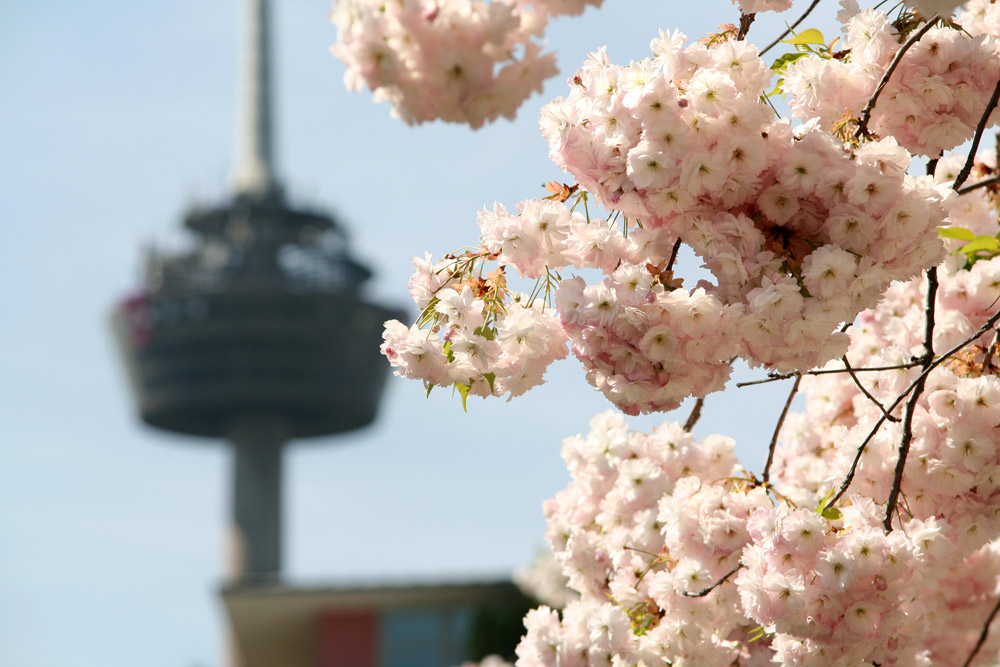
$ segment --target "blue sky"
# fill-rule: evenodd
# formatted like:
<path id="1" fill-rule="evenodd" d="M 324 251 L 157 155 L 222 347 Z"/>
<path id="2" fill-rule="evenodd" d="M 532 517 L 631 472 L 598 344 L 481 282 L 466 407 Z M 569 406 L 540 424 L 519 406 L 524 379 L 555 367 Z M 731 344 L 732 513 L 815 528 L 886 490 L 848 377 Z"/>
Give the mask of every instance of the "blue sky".
<path id="1" fill-rule="evenodd" d="M 224 619 L 215 593 L 224 577 L 230 462 L 224 446 L 150 431 L 137 423 L 107 321 L 114 302 L 138 285 L 142 244 L 181 245 L 180 219 L 187 206 L 224 199 L 234 150 L 238 1 L 154 0 L 0 0 L 0 664 L 20 667 L 117 666 L 188 667 L 222 664 Z M 550 371 L 551 383 L 511 403 L 471 401 L 467 415 L 446 390 L 426 398 L 419 384 L 394 379 L 389 384 L 379 422 L 361 433 L 295 445 L 286 459 L 286 558 L 288 579 L 298 582 L 435 579 L 501 575 L 530 561 L 543 540 L 542 501 L 564 486 L 568 478 L 559 456 L 561 438 L 586 430 L 589 417 L 609 406 L 587 386 L 576 362 L 566 360 Z M 503 121 L 477 132 L 440 123 L 413 129 L 389 118 L 389 108 L 342 88 L 343 67 L 326 52 L 335 35 L 324 0 L 277 0 L 278 168 L 294 202 L 330 208 L 350 231 L 353 250 L 376 268 L 371 297 L 404 305 L 410 258 L 427 250 L 439 254 L 476 241 L 475 211 L 497 200 L 509 205 L 539 193 L 542 182 L 561 177 L 536 129 L 539 106 L 565 90 L 565 80 L 592 49 L 605 44 L 616 63 L 645 57 L 656 26 L 684 29 L 693 39 L 739 15 L 725 0 L 697 3 L 610 0 L 602 10 L 556 22 L 549 34 L 564 73 L 524 106 L 516 123 Z M 721 432 L 736 437 L 746 465 L 759 469 L 786 387 L 770 385 L 710 397 L 697 433 Z M 750 33 L 764 43 L 776 36 L 784 17 L 764 17 Z M 664 420 L 658 417 L 634 420 L 641 429 Z"/>

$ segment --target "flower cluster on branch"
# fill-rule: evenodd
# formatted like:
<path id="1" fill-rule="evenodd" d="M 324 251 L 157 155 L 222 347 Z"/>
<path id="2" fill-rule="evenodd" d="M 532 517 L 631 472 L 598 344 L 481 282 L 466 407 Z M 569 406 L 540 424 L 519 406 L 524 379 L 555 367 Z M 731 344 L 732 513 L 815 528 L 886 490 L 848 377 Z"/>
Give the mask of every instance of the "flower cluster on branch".
<path id="1" fill-rule="evenodd" d="M 681 32 L 660 31 L 649 58 L 619 67 L 599 48 L 569 80 L 569 93 L 544 107 L 540 125 L 554 163 L 573 178 L 509 209 L 498 203 L 479 213 L 480 243 L 464 251 L 416 260 L 409 291 L 421 312 L 415 323 L 387 322 L 382 349 L 398 374 L 474 396 L 516 396 L 541 383 L 548 364 L 571 353 L 585 366 L 588 381 L 625 414 L 673 410 L 688 396 L 700 397 L 686 425 L 667 423 L 648 434 L 631 431 L 617 411 L 595 417 L 588 436 L 566 439 L 562 452 L 573 480 L 544 507 L 554 564 L 528 580 L 556 604 L 529 612 L 517 654 L 518 667 L 713 665 L 816 667 L 986 665 L 1000 657 L 1000 633 L 989 632 L 1000 604 L 1000 175 L 995 151 L 978 149 L 985 132 L 1000 120 L 1000 2 L 973 0 L 959 13 L 953 0 L 923 0 L 885 12 L 842 0 L 843 38 L 828 42 L 814 29 L 785 41 L 796 49 L 768 65 L 745 39 L 756 11 L 788 9 L 786 0 L 745 0 L 738 23 L 691 45 Z M 337 16 L 350 79 L 364 81 L 411 123 L 438 118 L 477 125 L 512 111 L 551 68 L 534 41 L 548 17 L 600 2 L 540 0 L 418 2 L 344 0 Z M 770 372 L 764 382 L 794 379 L 760 476 L 739 466 L 729 437 L 691 435 L 705 395 L 723 388 L 739 357 Z M 687 285 L 675 268 L 682 245 L 698 258 L 710 277 Z M 794 119 L 776 118 L 776 94 L 784 94 Z M 788 412 L 798 391 L 805 395 L 805 413 Z M 927 157 L 926 175 L 914 176 L 914 155 Z M 512 280 L 536 281 L 526 292 L 511 288 Z M 971 139 L 968 153 L 941 156 Z"/>

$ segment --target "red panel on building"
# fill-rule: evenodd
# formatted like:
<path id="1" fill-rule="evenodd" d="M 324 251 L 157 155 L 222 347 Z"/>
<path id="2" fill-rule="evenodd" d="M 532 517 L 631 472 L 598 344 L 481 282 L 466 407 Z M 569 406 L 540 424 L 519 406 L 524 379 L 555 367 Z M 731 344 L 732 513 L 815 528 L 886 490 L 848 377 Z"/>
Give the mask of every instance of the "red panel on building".
<path id="1" fill-rule="evenodd" d="M 357 610 L 359 611 L 328 612 L 321 615 L 317 622 L 317 667 L 377 667 L 378 615 L 371 611 Z"/>

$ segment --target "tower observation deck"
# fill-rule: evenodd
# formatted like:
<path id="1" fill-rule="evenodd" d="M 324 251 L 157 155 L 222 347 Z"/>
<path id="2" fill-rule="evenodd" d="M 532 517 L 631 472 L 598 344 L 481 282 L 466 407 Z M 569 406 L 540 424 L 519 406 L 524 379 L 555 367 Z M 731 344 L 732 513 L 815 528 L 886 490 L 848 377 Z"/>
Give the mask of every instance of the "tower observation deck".
<path id="1" fill-rule="evenodd" d="M 337 434 L 363 427 L 374 419 L 388 368 L 378 349 L 383 321 L 401 313 L 363 299 L 361 288 L 371 271 L 350 256 L 344 231 L 331 216 L 290 206 L 273 171 L 270 93 L 269 0 L 245 0 L 240 136 L 232 199 L 217 206 L 189 211 L 183 223 L 194 241 L 185 253 L 147 256 L 144 285 L 114 308 L 112 321 L 141 419 L 150 426 L 170 432 L 230 441 L 234 452 L 233 499 L 234 545 L 232 577 L 239 582 L 274 579 L 281 571 L 281 463 L 283 446 L 291 439 Z"/>

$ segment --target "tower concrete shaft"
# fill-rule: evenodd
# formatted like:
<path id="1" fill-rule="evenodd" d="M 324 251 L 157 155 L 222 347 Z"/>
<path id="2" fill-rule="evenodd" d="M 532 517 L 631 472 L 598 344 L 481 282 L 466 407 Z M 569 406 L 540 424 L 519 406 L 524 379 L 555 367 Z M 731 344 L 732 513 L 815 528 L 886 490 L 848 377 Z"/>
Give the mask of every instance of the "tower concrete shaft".
<path id="1" fill-rule="evenodd" d="M 232 508 L 232 532 L 230 574 L 233 581 L 246 583 L 276 581 L 282 569 L 282 455 L 289 433 L 280 417 L 249 417 L 237 422 L 228 436 L 233 450 Z"/>
<path id="2" fill-rule="evenodd" d="M 280 187 L 275 176 L 272 126 L 271 28 L 271 11 L 270 0 L 244 0 L 244 8 L 241 65 L 240 113 L 236 163 L 233 175 L 234 194 L 262 197 L 279 193 Z"/>

